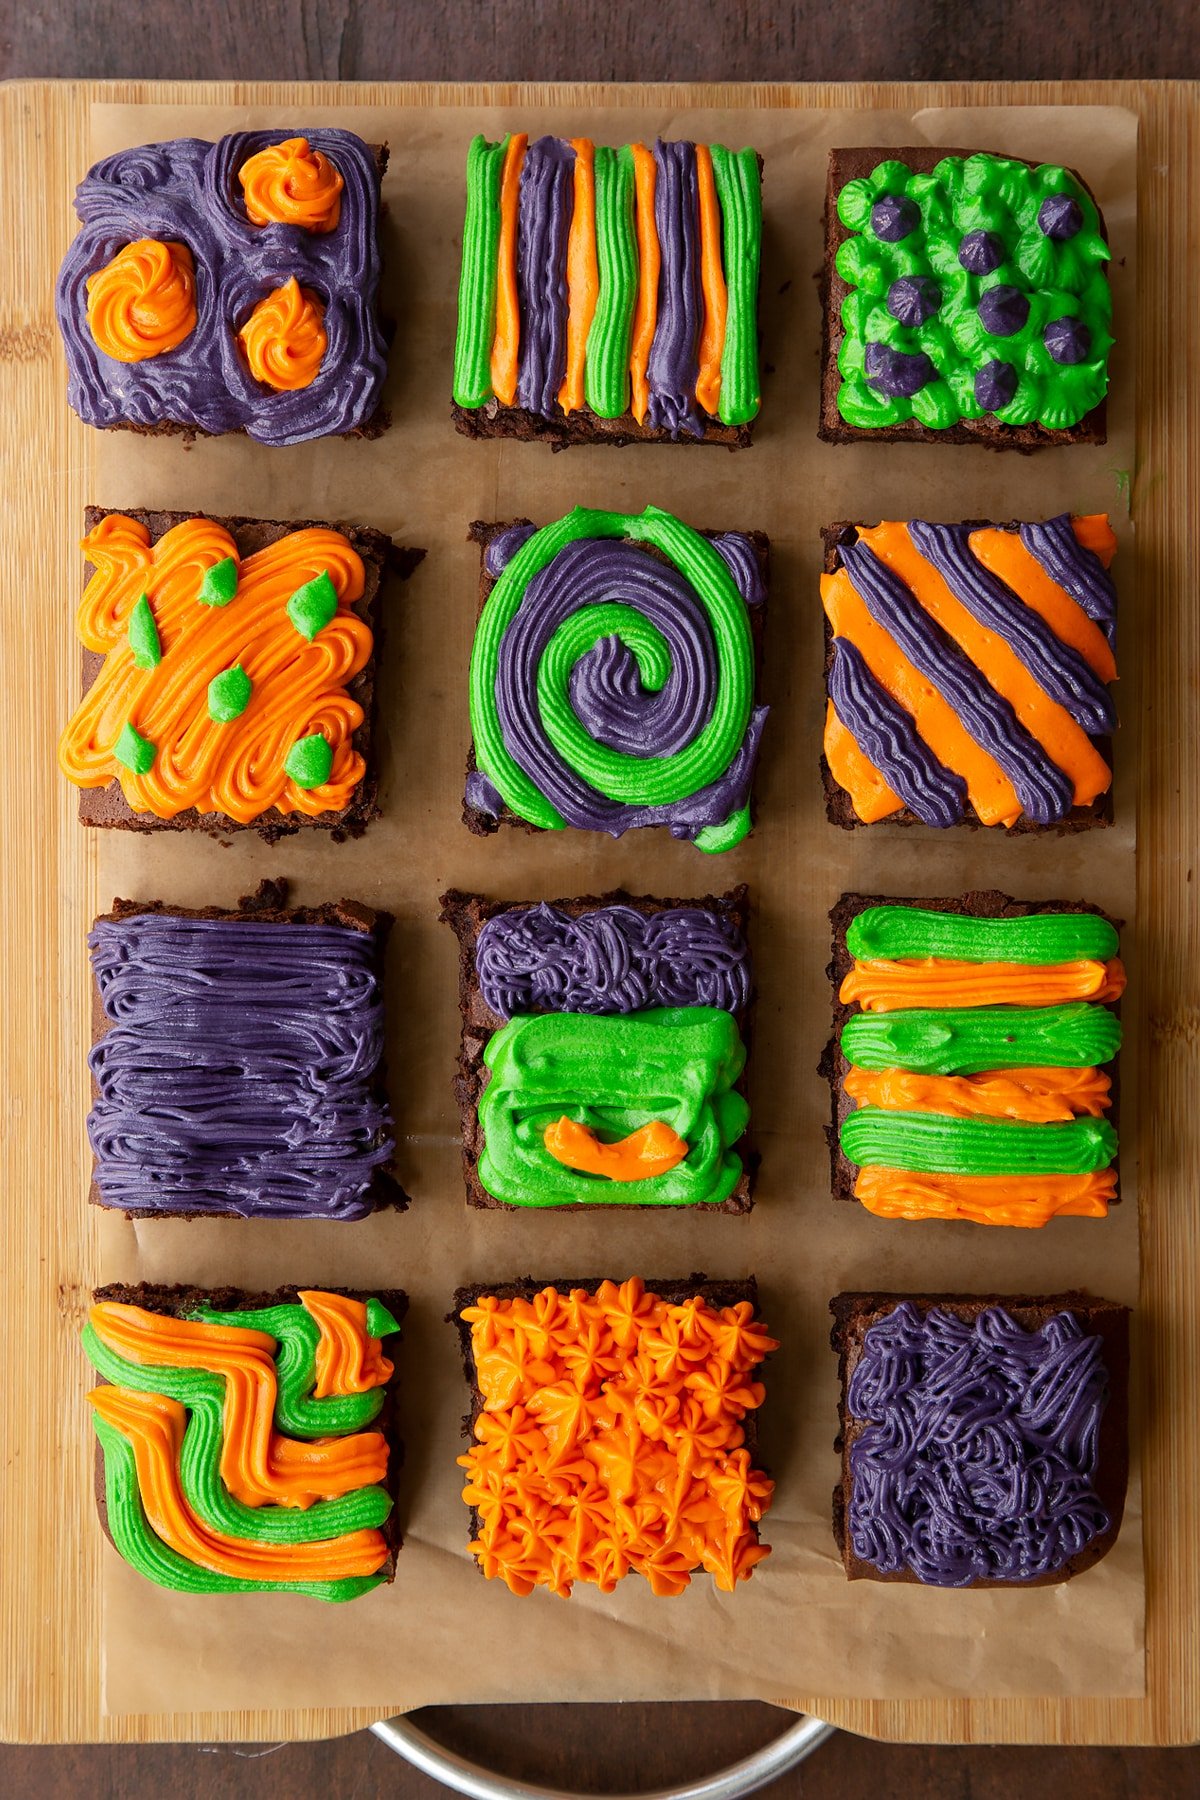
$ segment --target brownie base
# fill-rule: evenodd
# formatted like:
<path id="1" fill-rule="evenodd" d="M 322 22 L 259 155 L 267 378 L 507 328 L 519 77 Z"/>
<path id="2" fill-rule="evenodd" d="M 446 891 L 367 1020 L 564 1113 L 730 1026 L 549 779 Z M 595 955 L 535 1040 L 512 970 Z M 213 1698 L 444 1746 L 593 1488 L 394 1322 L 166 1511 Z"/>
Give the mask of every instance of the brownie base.
<path id="1" fill-rule="evenodd" d="M 962 820 L 948 829 L 998 831 L 1006 837 L 1027 835 L 1050 836 L 1075 835 L 1081 831 L 1107 828 L 1114 823 L 1112 783 L 1106 791 L 1086 806 L 1073 806 L 1063 819 L 1043 825 L 1022 814 L 1011 826 L 985 825 L 969 800 L 965 800 Z M 924 824 L 907 806 L 872 824 L 857 817 L 850 794 L 836 780 L 822 751 L 820 765 L 827 819 L 844 830 L 874 829 L 891 825 L 908 826 Z M 822 529 L 825 574 L 834 574 L 840 566 L 839 548 L 857 541 L 859 524 L 840 520 Z M 823 612 L 824 648 L 824 679 L 826 690 L 834 658 L 834 634 L 828 617 Z M 1113 738 L 1101 737 L 1090 740 L 1111 770 L 1113 766 Z M 1007 529 L 1017 521 L 1001 524 L 984 520 L 960 521 L 973 529 L 990 528 Z"/>
<path id="2" fill-rule="evenodd" d="M 846 945 L 846 934 L 851 921 L 866 908 L 881 905 L 909 905 L 930 911 L 986 918 L 1021 918 L 1051 913 L 1084 914 L 1105 918 L 1119 931 L 1123 922 L 1112 918 L 1100 907 L 1084 901 L 1021 902 L 995 889 L 971 891 L 958 898 L 901 897 L 844 893 L 831 909 L 832 947 L 827 973 L 831 985 L 832 1007 L 832 1034 L 819 1063 L 817 1073 L 829 1083 L 831 1094 L 831 1123 L 824 1129 L 830 1153 L 831 1191 L 836 1200 L 857 1203 L 854 1188 L 859 1168 L 844 1155 L 840 1143 L 840 1127 L 855 1108 L 843 1084 L 851 1066 L 841 1051 L 841 1033 L 847 1021 L 862 1009 L 841 1002 L 839 988 L 855 962 Z M 1111 1107 L 1106 1115 L 1116 1130 L 1119 1124 L 1119 1058 L 1107 1066 L 1111 1081 Z M 1112 1206 L 1120 1203 L 1119 1160 L 1113 1163 L 1118 1179 Z M 1119 1015 L 1119 1004 L 1108 1008 Z"/>
<path id="3" fill-rule="evenodd" d="M 491 1196 L 478 1178 L 478 1163 L 485 1139 L 478 1118 L 479 1101 L 491 1075 L 483 1058 L 492 1035 L 506 1023 L 484 1000 L 476 974 L 475 947 L 480 931 L 490 918 L 539 904 L 533 901 L 498 902 L 451 889 L 440 897 L 440 921 L 452 925 L 459 942 L 459 1008 L 462 1024 L 454 1087 L 461 1120 L 463 1168 L 468 1204 L 481 1209 L 526 1213 L 531 1212 L 719 1212 L 743 1214 L 752 1210 L 754 1185 L 760 1158 L 752 1143 L 739 1147 L 744 1172 L 729 1198 L 721 1204 L 705 1203 L 679 1208 L 572 1202 L 544 1208 L 517 1207 Z M 749 892 L 744 884 L 721 896 L 707 895 L 700 899 L 660 898 L 630 895 L 619 889 L 597 896 L 580 896 L 543 901 L 573 919 L 603 906 L 624 905 L 646 916 L 681 907 L 700 907 L 730 920 L 745 938 L 748 934 Z M 753 992 L 748 1006 L 734 1014 L 750 1059 L 752 1018 L 755 998 Z M 746 1071 L 736 1085 L 738 1092 L 746 1093 Z"/>
<path id="4" fill-rule="evenodd" d="M 239 923 L 334 925 L 369 933 L 375 938 L 377 975 L 382 989 L 384 952 L 393 921 L 392 915 L 348 899 L 304 907 L 288 907 L 286 878 L 263 879 L 254 893 L 241 897 L 235 909 L 212 905 L 196 908 L 175 906 L 159 900 L 137 901 L 115 898 L 109 911 L 98 915 L 97 921 L 119 923 L 140 914 Z M 366 1198 L 372 1210 L 406 1210 L 411 1199 L 387 1166 L 376 1169 Z M 247 1223 L 240 1214 L 189 1210 L 182 1206 L 178 1209 L 159 1208 L 152 1212 L 124 1212 L 125 1218 L 227 1219 Z M 105 1014 L 97 983 L 93 979 L 91 1009 L 92 1047 L 106 1035 L 113 1023 Z M 373 1087 L 373 1098 L 382 1105 L 388 1096 L 386 1062 L 381 1060 Z M 122 1211 L 101 1199 L 93 1160 L 88 1202 L 109 1211 Z M 91 1077 L 92 1105 L 99 1100 L 98 1083 Z M 312 1222 L 299 1219 L 272 1221 L 277 1224 Z"/>
<path id="5" fill-rule="evenodd" d="M 491 576 L 486 567 L 486 551 L 493 538 L 518 526 L 533 525 L 526 517 L 496 522 L 472 521 L 467 538 L 480 546 L 480 577 L 476 619 L 478 623 L 497 578 Z M 517 816 L 506 804 L 496 816 L 471 806 L 464 798 L 462 821 L 475 836 L 488 836 L 503 827 L 514 827 L 530 834 L 539 834 L 545 829 Z M 766 606 L 767 600 L 746 608 L 750 623 L 754 657 L 753 699 L 759 705 Z M 733 528 L 753 544 L 765 590 L 769 584 L 770 539 L 765 532 Z M 473 738 L 468 747 L 466 773 L 468 778 L 478 769 Z M 708 529 L 699 534 L 710 539 L 726 534 L 722 531 Z M 639 547 L 652 557 L 660 555 L 653 546 L 641 543 Z M 752 792 L 750 798 L 752 823 L 756 811 Z M 660 826 L 644 829 L 666 829 Z"/>
<path id="6" fill-rule="evenodd" d="M 456 430 L 467 438 L 478 440 L 506 439 L 516 441 L 549 443 L 555 453 L 579 444 L 623 446 L 640 443 L 674 443 L 694 445 L 711 445 L 733 450 L 751 447 L 754 422 L 731 427 L 706 417 L 704 435 L 698 438 L 687 432 L 676 437 L 667 429 L 638 423 L 630 412 L 612 420 L 599 417 L 586 407 L 578 411 L 546 418 L 520 406 L 506 407 L 494 399 L 476 410 L 451 402 L 451 413 Z"/>
<path id="7" fill-rule="evenodd" d="M 1022 1583 L 984 1578 L 964 1585 L 968 1588 L 1055 1586 L 1084 1572 L 1104 1557 L 1116 1541 L 1122 1520 L 1129 1470 L 1128 1407 L 1130 1364 L 1127 1307 L 1074 1290 L 1049 1296 L 906 1294 L 891 1292 L 842 1292 L 828 1302 L 834 1319 L 830 1342 L 839 1359 L 839 1431 L 834 1447 L 842 1456 L 842 1477 L 833 1491 L 832 1529 L 848 1578 L 926 1585 L 909 1569 L 887 1574 L 854 1555 L 847 1523 L 852 1489 L 851 1448 L 868 1423 L 848 1413 L 848 1387 L 861 1356 L 866 1331 L 905 1300 L 923 1315 L 936 1308 L 971 1323 L 987 1308 L 1002 1306 L 1024 1330 L 1036 1330 L 1055 1314 L 1067 1310 L 1076 1316 L 1089 1334 L 1101 1337 L 1111 1393 L 1100 1422 L 1095 1490 L 1110 1516 L 1110 1526 L 1060 1569 Z"/>
<path id="8" fill-rule="evenodd" d="M 300 1288 L 286 1285 L 269 1292 L 249 1293 L 234 1287 L 140 1284 L 110 1284 L 95 1290 L 92 1301 L 132 1305 L 154 1313 L 177 1318 L 202 1305 L 218 1311 L 257 1310 L 280 1304 L 297 1303 Z M 394 1580 L 397 1554 L 403 1542 L 397 1507 L 399 1480 L 404 1458 L 404 1444 L 397 1431 L 394 1380 L 385 1387 L 383 1408 L 371 1428 L 383 1431 L 388 1443 L 388 1464 L 384 1484 L 394 1504 L 381 1530 L 388 1547 L 389 1557 L 381 1572 L 388 1585 Z M 408 1296 L 402 1289 L 359 1290 L 313 1282 L 305 1288 L 361 1300 L 379 1299 L 402 1328 L 408 1307 Z M 102 1448 L 97 1439 L 94 1460 L 94 1486 L 97 1510 L 104 1534 L 116 1549 L 109 1523 Z"/>
<path id="9" fill-rule="evenodd" d="M 980 151 L 928 146 L 836 148 L 829 153 L 825 208 L 825 250 L 819 279 L 822 313 L 822 378 L 818 438 L 830 444 L 897 441 L 977 445 L 994 450 L 1014 450 L 1028 455 L 1042 448 L 1072 444 L 1104 444 L 1107 440 L 1105 399 L 1071 428 L 1050 431 L 1035 422 L 1024 426 L 1006 425 L 989 413 L 976 420 L 963 420 L 943 430 L 932 430 L 913 419 L 878 428 L 855 427 L 842 418 L 837 402 L 841 383 L 838 358 L 845 335 L 840 313 L 845 299 L 854 291 L 837 272 L 835 260 L 838 249 L 853 234 L 843 226 L 837 212 L 837 197 L 848 181 L 867 177 L 882 160 L 900 160 L 915 173 L 930 174 L 946 156 L 965 158 Z M 1069 171 L 1096 205 L 1100 231 L 1106 236 L 1105 222 L 1094 194 L 1081 175 L 1073 169 Z"/>

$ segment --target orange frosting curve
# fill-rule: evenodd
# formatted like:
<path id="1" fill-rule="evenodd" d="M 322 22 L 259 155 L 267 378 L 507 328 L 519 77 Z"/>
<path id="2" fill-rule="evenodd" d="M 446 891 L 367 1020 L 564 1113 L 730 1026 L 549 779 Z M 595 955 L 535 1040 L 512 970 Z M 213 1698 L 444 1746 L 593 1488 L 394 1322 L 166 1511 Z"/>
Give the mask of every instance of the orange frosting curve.
<path id="1" fill-rule="evenodd" d="M 1066 1121 L 1078 1115 L 1101 1116 L 1111 1103 L 1111 1079 L 1098 1068 L 1022 1068 L 963 1076 L 933 1076 L 897 1069 L 874 1071 L 851 1067 L 843 1079 L 844 1092 L 859 1105 L 871 1105 L 894 1111 L 930 1111 L 954 1117 L 986 1117 L 1009 1118 L 1035 1123 Z"/>
<path id="2" fill-rule="evenodd" d="M 141 239 L 124 246 L 105 266 L 87 278 L 87 319 L 94 341 L 102 352 L 120 362 L 132 364 L 172 351 L 190 335 L 197 323 L 194 264 L 190 250 L 182 242 Z"/>
<path id="3" fill-rule="evenodd" d="M 300 136 L 269 146 L 247 159 L 238 170 L 247 214 L 253 224 L 288 223 L 316 234 L 329 234 L 338 226 L 344 180 L 334 164 L 322 152 L 311 149 L 306 138 Z"/>
<path id="4" fill-rule="evenodd" d="M 508 407 L 514 403 L 518 383 L 520 339 L 520 311 L 516 277 L 516 258 L 520 181 L 528 140 L 527 133 L 510 136 L 501 174 L 500 221 L 497 255 L 497 278 L 495 312 L 495 329 L 490 368 L 492 387 L 497 399 Z"/>
<path id="5" fill-rule="evenodd" d="M 639 275 L 630 346 L 631 410 L 637 423 L 642 425 L 649 405 L 647 370 L 657 322 L 657 299 L 661 257 L 655 217 L 656 166 L 653 155 L 644 144 L 636 143 L 630 147 L 634 166 L 634 203 Z"/>
<path id="6" fill-rule="evenodd" d="M 324 322 L 324 304 L 313 290 L 301 287 L 294 276 L 260 300 L 236 335 L 252 377 L 277 391 L 296 391 L 308 387 L 318 375 L 328 343 Z"/>
<path id="7" fill-rule="evenodd" d="M 590 1128 L 564 1116 L 545 1128 L 544 1143 L 549 1154 L 567 1167 L 620 1182 L 646 1179 L 666 1172 L 677 1165 L 688 1154 L 688 1145 L 665 1120 L 652 1120 L 617 1142 L 602 1142 Z"/>
<path id="8" fill-rule="evenodd" d="M 316 1378 L 313 1395 L 318 1399 L 367 1392 L 386 1384 L 394 1372 L 392 1362 L 383 1355 L 381 1341 L 371 1336 L 368 1329 L 366 1304 L 361 1299 L 319 1290 L 299 1290 L 298 1298 L 319 1327 L 320 1335 L 315 1355 Z"/>
<path id="9" fill-rule="evenodd" d="M 557 398 L 565 414 L 583 408 L 587 340 L 599 295 L 599 276 L 595 216 L 594 143 L 585 137 L 570 140 L 575 154 L 573 177 L 573 207 L 567 247 L 567 278 L 568 304 L 565 375 Z"/>
<path id="10" fill-rule="evenodd" d="M 1034 1176 L 977 1176 L 913 1173 L 869 1164 L 858 1171 L 854 1194 L 867 1210 L 882 1218 L 911 1220 L 934 1219 L 967 1221 L 984 1225 L 1040 1227 L 1056 1216 L 1104 1218 L 1116 1191 L 1116 1172 L 1112 1168 L 1081 1175 L 1053 1174 Z"/>
<path id="11" fill-rule="evenodd" d="M 858 959 L 841 984 L 839 998 L 845 1005 L 856 1001 L 863 1011 L 882 1012 L 905 1008 L 973 1007 L 1003 1004 L 1027 1007 L 1048 1006 L 1074 1000 L 1115 1001 L 1123 994 L 1127 978 L 1119 957 L 1105 962 L 1089 959 L 1057 964 L 1031 964 L 996 962 L 958 962 L 948 959 L 929 958 L 912 960 Z"/>

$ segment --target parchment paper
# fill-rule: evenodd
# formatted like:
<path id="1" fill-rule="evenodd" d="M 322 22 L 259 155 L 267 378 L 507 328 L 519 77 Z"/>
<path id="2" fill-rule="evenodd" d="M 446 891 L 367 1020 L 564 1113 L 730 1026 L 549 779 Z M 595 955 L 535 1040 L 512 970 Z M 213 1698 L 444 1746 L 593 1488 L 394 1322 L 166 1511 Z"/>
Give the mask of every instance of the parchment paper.
<path id="1" fill-rule="evenodd" d="M 105 1708 L 112 1713 L 282 1706 L 572 1699 L 1131 1695 L 1143 1692 L 1143 1597 L 1137 1456 L 1120 1542 L 1096 1569 L 1059 1588 L 968 1593 L 845 1581 L 829 1527 L 838 1392 L 826 1301 L 842 1287 L 1027 1292 L 1080 1286 L 1130 1302 L 1137 1298 L 1133 1038 L 1127 1039 L 1122 1097 L 1122 1204 L 1106 1222 L 1065 1219 L 1037 1232 L 881 1221 L 828 1196 L 827 1090 L 814 1071 L 829 1029 L 827 910 L 842 889 L 935 894 L 994 884 L 1028 899 L 1085 896 L 1130 920 L 1133 887 L 1132 672 L 1139 631 L 1125 476 L 1132 466 L 1136 119 L 1122 109 L 1078 108 L 870 114 L 790 110 L 690 113 L 439 110 L 279 112 L 96 106 L 93 155 L 180 134 L 214 137 L 234 127 L 333 123 L 388 143 L 385 304 L 399 322 L 387 393 L 394 429 L 376 444 L 325 442 L 266 452 L 237 438 L 195 444 L 97 433 L 97 503 L 368 522 L 430 552 L 413 581 L 390 591 L 382 686 L 383 819 L 355 844 L 306 833 L 271 850 L 256 840 L 102 833 L 100 894 L 230 904 L 267 874 L 288 876 L 298 901 L 359 896 L 396 914 L 388 973 L 389 1065 L 408 1212 L 355 1224 L 145 1223 L 98 1215 L 105 1279 L 404 1286 L 413 1300 L 398 1369 L 407 1457 L 399 1506 L 406 1535 L 395 1584 L 343 1608 L 286 1596 L 185 1598 L 147 1584 L 106 1550 L 104 1565 Z M 611 888 L 688 896 L 745 879 L 752 885 L 759 997 L 751 1080 L 754 1129 L 764 1160 L 751 1216 L 478 1213 L 465 1207 L 450 1081 L 458 1034 L 455 940 L 436 920 L 438 894 L 450 884 L 519 900 Z M 765 1534 L 775 1553 L 733 1597 L 698 1581 L 677 1601 L 657 1600 L 633 1577 L 607 1599 L 582 1586 L 568 1603 L 541 1592 L 522 1602 L 480 1577 L 468 1555 L 457 1456 L 465 1397 L 454 1332 L 442 1320 L 457 1282 L 522 1276 L 731 1275 L 757 1271 L 780 1351 L 768 1368 L 761 1448 L 779 1483 Z M 464 541 L 469 520 L 526 515 L 545 523 L 578 503 L 634 510 L 653 500 L 703 528 L 764 527 L 774 543 L 764 689 L 774 709 L 764 740 L 756 832 L 733 853 L 710 859 L 660 833 L 470 836 L 458 821 L 468 732 L 465 683 L 475 609 L 478 553 Z M 469 136 L 517 125 L 619 143 L 656 134 L 756 145 L 765 154 L 764 410 L 754 449 L 738 455 L 700 448 L 570 449 L 464 442 L 448 419 L 464 157 Z M 1118 752 L 1117 829 L 1060 840 L 889 828 L 844 834 L 826 823 L 816 769 L 823 709 L 819 526 L 830 519 L 1042 517 L 1064 510 L 1109 510 L 1118 529 L 1124 717 Z M 1117 344 L 1107 447 L 1049 450 L 1033 458 L 915 445 L 826 448 L 815 439 L 824 155 L 835 144 L 927 142 L 1064 162 L 1084 172 L 1104 207 L 1112 245 Z M 1136 983 L 1136 935 L 1124 940 Z"/>

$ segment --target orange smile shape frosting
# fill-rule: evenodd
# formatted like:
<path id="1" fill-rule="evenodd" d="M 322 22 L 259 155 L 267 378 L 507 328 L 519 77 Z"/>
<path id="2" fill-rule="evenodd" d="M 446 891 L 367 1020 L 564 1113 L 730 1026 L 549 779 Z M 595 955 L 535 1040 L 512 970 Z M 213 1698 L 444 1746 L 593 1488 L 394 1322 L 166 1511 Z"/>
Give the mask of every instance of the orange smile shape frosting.
<path id="1" fill-rule="evenodd" d="M 185 244 L 144 238 L 131 243 L 87 279 L 87 320 L 94 340 L 101 352 L 123 363 L 137 363 L 172 351 L 190 335 L 197 322 L 193 257 Z"/>
<path id="2" fill-rule="evenodd" d="M 294 391 L 308 387 L 318 375 L 327 346 L 323 302 L 312 290 L 300 287 L 294 276 L 259 302 L 236 335 L 253 378 L 278 391 Z"/>
<path id="3" fill-rule="evenodd" d="M 253 224 L 287 223 L 319 235 L 333 232 L 339 221 L 343 178 L 330 160 L 319 151 L 312 150 L 304 137 L 295 137 L 266 148 L 249 158 L 237 172 L 243 190 L 247 215 Z"/>
<path id="4" fill-rule="evenodd" d="M 636 1181 L 661 1175 L 677 1165 L 688 1154 L 688 1144 L 664 1121 L 654 1119 L 618 1142 L 602 1143 L 591 1129 L 565 1116 L 545 1128 L 544 1143 L 550 1155 L 569 1168 L 619 1181 Z"/>

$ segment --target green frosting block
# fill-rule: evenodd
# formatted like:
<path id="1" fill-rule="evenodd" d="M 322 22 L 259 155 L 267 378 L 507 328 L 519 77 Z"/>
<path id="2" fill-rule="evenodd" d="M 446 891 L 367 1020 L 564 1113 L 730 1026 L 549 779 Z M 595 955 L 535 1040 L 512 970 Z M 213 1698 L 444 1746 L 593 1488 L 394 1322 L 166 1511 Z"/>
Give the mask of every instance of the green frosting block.
<path id="1" fill-rule="evenodd" d="M 839 1141 L 846 1157 L 858 1166 L 877 1165 L 911 1172 L 984 1176 L 1013 1175 L 1086 1174 L 1107 1168 L 1117 1152 L 1116 1132 L 1108 1121 L 1089 1117 L 1058 1123 L 1035 1123 L 987 1118 L 955 1118 L 933 1113 L 899 1112 L 869 1106 L 856 1109 L 842 1124 Z"/>
<path id="2" fill-rule="evenodd" d="M 149 670 L 157 666 L 162 656 L 161 645 L 156 623 L 147 594 L 142 593 L 130 613 L 127 634 L 134 664 L 138 669 Z"/>
<path id="3" fill-rule="evenodd" d="M 1117 955 L 1119 944 L 1117 930 L 1108 920 L 1092 914 L 1039 914 L 1022 917 L 984 918 L 900 905 L 882 905 L 866 908 L 851 921 L 846 933 L 847 950 L 856 960 L 909 960 L 938 959 L 967 962 L 1000 962 L 1047 965 L 1083 960 L 1107 961 Z"/>
<path id="4" fill-rule="evenodd" d="M 724 271 L 727 289 L 726 327 L 721 359 L 721 382 L 717 413 L 724 424 L 735 426 L 746 424 L 756 416 L 760 402 L 757 314 L 762 227 L 761 180 L 757 153 L 749 148 L 735 153 L 718 144 L 711 147 L 714 182 L 722 215 Z"/>
<path id="5" fill-rule="evenodd" d="M 326 738 L 319 732 L 301 738 L 294 743 L 285 760 L 285 772 L 298 788 L 309 789 L 317 787 L 328 781 L 331 772 L 333 756 L 332 749 Z"/>
<path id="6" fill-rule="evenodd" d="M 866 178 L 848 182 L 837 197 L 838 216 L 850 234 L 836 252 L 836 271 L 852 290 L 840 309 L 845 335 L 838 355 L 840 415 L 855 429 L 883 429 L 911 420 L 936 431 L 990 414 L 1007 426 L 1066 430 L 1078 424 L 1107 393 L 1112 299 L 1105 269 L 1109 256 L 1094 203 L 1069 170 L 1053 165 L 1030 166 L 1015 160 L 979 154 L 944 158 L 930 174 L 915 174 L 901 161 L 884 161 Z M 1076 204 L 1070 227 L 1052 235 L 1038 222 L 1043 203 L 1059 195 Z M 969 235 L 988 234 L 983 255 L 964 254 L 983 274 L 964 266 L 959 253 Z M 877 219 L 892 236 L 878 236 L 872 211 L 884 197 L 891 204 Z M 996 364 L 1005 365 L 1002 376 L 984 374 L 978 396 L 976 378 Z"/>
<path id="7" fill-rule="evenodd" d="M 289 618 L 295 629 L 310 642 L 336 615 L 338 603 L 337 592 L 327 571 L 323 572 L 297 589 L 289 598 L 286 609 Z"/>
<path id="8" fill-rule="evenodd" d="M 570 1203 L 671 1206 L 723 1203 L 741 1179 L 742 1161 L 732 1148 L 745 1131 L 750 1109 L 735 1085 L 745 1065 L 745 1051 L 734 1019 L 724 1010 L 700 1007 L 654 1009 L 622 1016 L 595 1016 L 570 1013 L 514 1017 L 490 1039 L 484 1057 L 491 1075 L 479 1101 L 478 1114 L 485 1143 L 477 1165 L 480 1183 L 493 1198 L 512 1206 L 543 1207 Z M 603 1141 L 619 1141 L 654 1120 L 664 1120 L 688 1145 L 688 1154 L 668 1172 L 628 1183 L 570 1169 L 550 1155 L 544 1144 L 545 1129 L 565 1116 L 591 1129 Z"/>
<path id="9" fill-rule="evenodd" d="M 209 716 L 216 722 L 224 723 L 233 721 L 245 711 L 252 693 L 251 681 L 240 664 L 235 664 L 213 677 L 209 684 L 207 701 Z"/>
<path id="10" fill-rule="evenodd" d="M 638 283 L 638 263 L 634 215 L 634 167 L 632 151 L 627 146 L 619 149 L 597 146 L 594 155 L 594 173 L 598 294 L 585 352 L 584 385 L 586 404 L 597 417 L 617 419 L 630 409 L 629 350 Z"/>
<path id="11" fill-rule="evenodd" d="M 238 584 L 238 565 L 234 558 L 228 556 L 206 570 L 198 593 L 198 599 L 202 604 L 220 607 L 227 605 L 235 596 Z"/>
<path id="12" fill-rule="evenodd" d="M 474 409 L 484 405 L 492 396 L 490 357 L 494 337 L 499 233 L 501 176 L 510 138 L 494 144 L 477 135 L 469 147 L 467 165 L 467 196 L 458 302 L 458 325 L 454 360 L 453 398 L 462 407 Z"/>
<path id="13" fill-rule="evenodd" d="M 852 1015 L 842 1028 L 841 1052 L 852 1066 L 874 1071 L 897 1069 L 931 1075 L 964 1075 L 1024 1067 L 1096 1068 L 1117 1056 L 1121 1041 L 1121 1023 L 1106 1006 L 1074 1001 L 1060 1006 L 916 1009 Z"/>
<path id="14" fill-rule="evenodd" d="M 113 756 L 117 761 L 136 775 L 143 775 L 149 772 L 155 761 L 156 747 L 151 741 L 140 734 L 131 722 L 127 720 L 113 747 Z"/>

